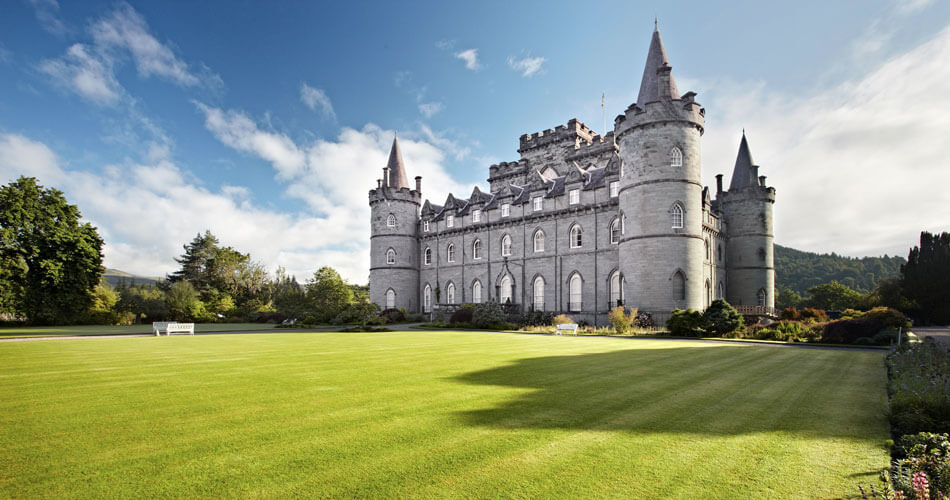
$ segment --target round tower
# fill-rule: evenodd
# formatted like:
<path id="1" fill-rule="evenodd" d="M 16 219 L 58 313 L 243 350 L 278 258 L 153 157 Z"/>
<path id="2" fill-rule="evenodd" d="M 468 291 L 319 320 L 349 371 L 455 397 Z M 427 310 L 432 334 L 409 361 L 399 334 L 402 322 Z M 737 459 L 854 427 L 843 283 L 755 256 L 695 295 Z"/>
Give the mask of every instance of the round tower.
<path id="1" fill-rule="evenodd" d="M 419 251 L 418 236 L 419 212 L 421 201 L 421 177 L 416 177 L 415 189 L 410 189 L 397 138 L 394 139 L 387 166 L 383 168 L 383 177 L 377 181 L 377 188 L 369 191 L 369 201 L 371 212 L 370 301 L 384 308 L 404 308 L 409 312 L 419 312 Z"/>
<path id="2" fill-rule="evenodd" d="M 703 275 L 704 243 L 702 229 L 703 205 L 701 177 L 701 139 L 704 129 L 704 110 L 694 100 L 695 92 L 679 95 L 658 29 L 653 33 L 637 101 L 615 120 L 615 134 L 623 163 L 618 206 L 625 219 L 624 233 L 619 244 L 620 269 L 624 278 L 627 303 L 643 311 L 665 313 L 675 308 L 703 309 L 704 305 Z"/>
<path id="3" fill-rule="evenodd" d="M 766 186 L 766 176 L 759 176 L 758 166 L 754 165 L 744 130 L 729 189 L 717 195 L 726 224 L 726 271 L 727 277 L 726 298 L 729 303 L 738 306 L 766 306 L 771 310 L 774 306 L 774 290 L 775 276 L 773 246 L 774 241 L 772 208 L 775 201 L 775 188 Z"/>

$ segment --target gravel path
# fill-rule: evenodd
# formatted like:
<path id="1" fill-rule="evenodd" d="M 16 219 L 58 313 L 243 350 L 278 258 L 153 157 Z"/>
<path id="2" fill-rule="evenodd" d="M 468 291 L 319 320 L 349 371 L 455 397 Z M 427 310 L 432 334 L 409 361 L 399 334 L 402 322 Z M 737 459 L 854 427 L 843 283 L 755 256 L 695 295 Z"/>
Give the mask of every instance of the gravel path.
<path id="1" fill-rule="evenodd" d="M 950 327 L 915 327 L 912 331 L 922 339 L 926 337 L 932 338 L 937 342 L 943 344 L 945 347 L 950 348 Z"/>

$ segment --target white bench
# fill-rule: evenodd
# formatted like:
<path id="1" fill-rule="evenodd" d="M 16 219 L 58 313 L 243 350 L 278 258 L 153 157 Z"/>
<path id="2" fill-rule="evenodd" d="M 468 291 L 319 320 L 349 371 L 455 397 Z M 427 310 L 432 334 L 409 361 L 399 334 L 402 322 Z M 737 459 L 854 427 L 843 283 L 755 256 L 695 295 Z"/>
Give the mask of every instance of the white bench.
<path id="1" fill-rule="evenodd" d="M 189 334 L 194 335 L 194 323 L 163 322 L 153 322 L 153 332 L 156 336 L 160 336 L 164 332 L 166 336 L 174 334 Z"/>
<path id="2" fill-rule="evenodd" d="M 560 335 L 562 331 L 571 331 L 575 335 L 577 334 L 578 324 L 574 323 L 566 323 L 564 324 L 560 324 L 556 326 L 556 333 Z"/>

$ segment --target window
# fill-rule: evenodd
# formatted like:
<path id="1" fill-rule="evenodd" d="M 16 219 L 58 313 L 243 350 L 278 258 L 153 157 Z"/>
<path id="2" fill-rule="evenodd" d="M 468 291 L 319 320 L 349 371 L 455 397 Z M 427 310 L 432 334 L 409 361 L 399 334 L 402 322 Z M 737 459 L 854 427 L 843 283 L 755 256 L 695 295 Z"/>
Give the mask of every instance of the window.
<path id="1" fill-rule="evenodd" d="M 450 282 L 446 288 L 446 295 L 447 303 L 451 304 L 455 304 L 455 284 Z"/>
<path id="2" fill-rule="evenodd" d="M 712 292 L 710 283 L 707 279 L 705 282 L 705 303 L 706 307 L 710 307 L 712 300 Z"/>
<path id="3" fill-rule="evenodd" d="M 425 232 L 429 232 L 430 230 L 430 221 L 426 220 L 424 221 L 423 222 L 423 231 Z"/>
<path id="4" fill-rule="evenodd" d="M 570 277 L 569 288 L 569 310 L 573 312 L 579 312 L 582 308 L 582 280 L 579 274 L 575 273 Z"/>
<path id="5" fill-rule="evenodd" d="M 394 290 L 390 288 L 386 293 L 386 309 L 395 309 L 395 294 Z"/>
<path id="6" fill-rule="evenodd" d="M 717 253 L 718 261 L 721 263 L 723 259 L 723 255 L 722 246 L 720 243 L 717 247 Z"/>
<path id="7" fill-rule="evenodd" d="M 542 230 L 538 229 L 534 234 L 533 240 L 533 244 L 534 252 L 543 252 L 545 244 L 545 236 Z"/>
<path id="8" fill-rule="evenodd" d="M 765 262 L 766 258 L 766 251 L 765 249 L 760 247 L 758 250 L 758 256 L 760 261 Z"/>
<path id="9" fill-rule="evenodd" d="M 477 304 L 481 303 L 481 293 L 482 287 L 480 281 L 476 280 L 473 284 L 472 289 L 472 297 L 473 303 Z"/>
<path id="10" fill-rule="evenodd" d="M 609 195 L 611 198 L 618 197 L 619 195 L 619 181 L 613 181 L 609 183 Z"/>
<path id="11" fill-rule="evenodd" d="M 423 304 L 423 311 L 427 313 L 431 311 L 431 287 L 427 284 L 424 289 Z"/>
<path id="12" fill-rule="evenodd" d="M 504 235 L 501 241 L 501 256 L 511 256 L 511 239 L 509 235 Z"/>
<path id="13" fill-rule="evenodd" d="M 582 231 L 579 225 L 576 224 L 571 227 L 570 232 L 570 248 L 578 248 L 582 247 Z"/>
<path id="14" fill-rule="evenodd" d="M 500 283 L 499 299 L 501 304 L 511 303 L 512 299 L 512 281 L 510 277 L 506 275 L 502 279 Z"/>
<path id="15" fill-rule="evenodd" d="M 472 211 L 472 222 L 480 222 L 481 218 L 481 211 L 480 209 L 476 209 Z"/>
<path id="16" fill-rule="evenodd" d="M 619 243 L 620 235 L 621 235 L 620 220 L 619 218 L 614 218 L 610 225 L 610 243 L 615 244 Z"/>
<path id="17" fill-rule="evenodd" d="M 766 289 L 760 289 L 757 294 L 757 302 L 759 306 L 766 306 L 767 294 L 765 290 Z"/>
<path id="18" fill-rule="evenodd" d="M 684 274 L 680 271 L 676 271 L 672 279 L 672 295 L 674 300 L 686 300 L 685 278 Z"/>
<path id="19" fill-rule="evenodd" d="M 387 218 L 387 226 L 390 227 L 395 227 L 396 225 L 396 218 L 393 214 L 389 214 Z"/>
<path id="20" fill-rule="evenodd" d="M 539 311 L 544 311 L 544 287 L 545 283 L 543 278 L 539 276 L 534 280 L 533 291 L 533 304 L 534 310 Z"/>
<path id="21" fill-rule="evenodd" d="M 396 263 L 396 255 L 394 249 L 390 248 L 387 250 L 386 257 L 386 262 L 388 265 L 392 265 Z"/>
<path id="22" fill-rule="evenodd" d="M 676 202 L 673 206 L 671 210 L 672 228 L 676 229 L 680 229 L 684 227 L 684 215 L 683 210 L 680 204 Z"/>
<path id="23" fill-rule="evenodd" d="M 706 261 L 709 261 L 711 256 L 710 255 L 710 244 L 708 239 L 704 240 L 705 257 Z"/>
<path id="24" fill-rule="evenodd" d="M 472 256 L 474 260 L 478 260 L 481 259 L 481 244 L 479 239 L 476 239 L 473 243 L 472 252 Z"/>
<path id="25" fill-rule="evenodd" d="M 510 204 L 504 202 L 501 206 L 501 216 L 504 217 L 508 217 L 510 214 Z"/>
<path id="26" fill-rule="evenodd" d="M 543 207 L 543 198 L 539 197 L 535 197 L 533 200 L 533 211 L 538 212 L 538 211 L 542 211 Z"/>
<path id="27" fill-rule="evenodd" d="M 673 167 L 678 167 L 682 166 L 683 158 L 681 150 L 677 147 L 673 147 L 669 153 L 670 161 L 670 165 Z"/>
<path id="28" fill-rule="evenodd" d="M 446 224 L 448 228 L 454 227 L 454 215 L 448 215 L 446 218 Z"/>
<path id="29" fill-rule="evenodd" d="M 431 250 L 428 246 L 424 251 L 424 264 L 426 265 L 430 265 L 431 263 Z"/>
<path id="30" fill-rule="evenodd" d="M 718 284 L 717 289 L 717 298 L 721 298 L 720 299 L 724 298 L 724 286 L 722 281 L 721 280 Z"/>
<path id="31" fill-rule="evenodd" d="M 455 248 L 454 244 L 449 244 L 447 248 L 447 261 L 450 262 L 455 262 Z"/>
<path id="32" fill-rule="evenodd" d="M 579 189 L 573 189 L 569 191 L 569 203 L 570 205 L 574 205 L 579 203 Z"/>
<path id="33" fill-rule="evenodd" d="M 622 277 L 619 271 L 615 271 L 610 277 L 609 284 L 609 294 L 610 300 L 609 307 L 612 308 L 618 306 L 622 306 L 624 303 L 624 297 L 622 283 Z"/>

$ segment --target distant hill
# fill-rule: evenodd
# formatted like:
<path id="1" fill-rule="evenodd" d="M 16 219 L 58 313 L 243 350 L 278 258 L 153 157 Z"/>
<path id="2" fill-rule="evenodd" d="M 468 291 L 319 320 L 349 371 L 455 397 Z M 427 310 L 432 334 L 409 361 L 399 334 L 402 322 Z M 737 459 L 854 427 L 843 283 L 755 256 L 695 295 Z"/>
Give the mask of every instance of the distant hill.
<path id="1" fill-rule="evenodd" d="M 104 276 L 109 285 L 115 288 L 120 282 L 124 281 L 126 285 L 138 284 L 139 285 L 154 285 L 158 282 L 160 278 L 154 277 L 137 276 L 120 270 L 112 269 L 106 269 Z"/>
<path id="2" fill-rule="evenodd" d="M 835 280 L 857 291 L 864 293 L 871 291 L 879 279 L 898 277 L 900 273 L 900 266 L 906 262 L 906 258 L 897 256 L 867 257 L 857 258 L 841 256 L 834 253 L 828 254 L 820 254 L 802 251 L 774 244 L 774 252 L 776 272 L 776 289 L 789 288 L 804 296 L 809 288 Z"/>

